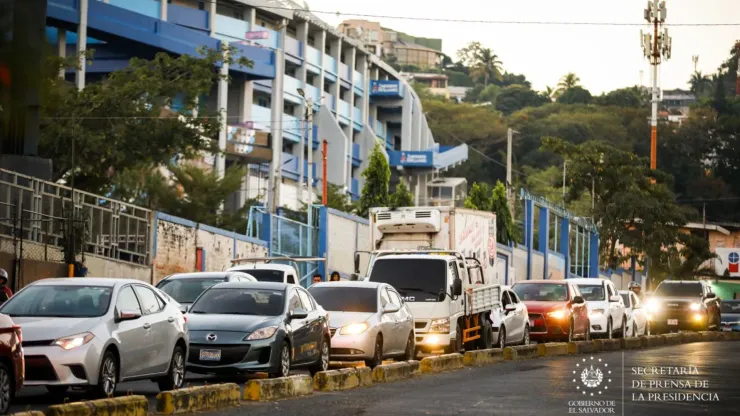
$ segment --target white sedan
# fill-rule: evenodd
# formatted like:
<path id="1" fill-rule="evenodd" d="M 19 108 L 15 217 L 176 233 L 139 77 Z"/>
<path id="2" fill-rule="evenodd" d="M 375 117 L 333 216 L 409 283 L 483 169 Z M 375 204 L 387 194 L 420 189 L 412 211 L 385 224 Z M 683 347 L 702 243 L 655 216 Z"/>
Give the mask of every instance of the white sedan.
<path id="1" fill-rule="evenodd" d="M 493 331 L 493 336 L 496 341 L 496 345 L 500 348 L 516 344 L 529 345 L 530 341 L 530 337 L 529 316 L 527 307 L 510 287 L 502 285 L 500 293 L 500 308 L 493 310 L 491 315 Z"/>
<path id="2" fill-rule="evenodd" d="M 623 299 L 625 306 L 625 312 L 628 318 L 627 333 L 632 336 L 650 335 L 650 332 L 648 323 L 647 312 L 644 306 L 645 306 L 634 292 L 626 290 L 623 290 L 618 292 Z"/>
<path id="3" fill-rule="evenodd" d="M 592 336 L 602 336 L 611 339 L 615 334 L 623 338 L 627 331 L 627 322 L 623 300 L 617 293 L 617 289 L 611 281 L 605 279 L 595 278 L 576 278 L 567 280 L 576 284 L 582 296 L 585 300 L 588 308 Z"/>

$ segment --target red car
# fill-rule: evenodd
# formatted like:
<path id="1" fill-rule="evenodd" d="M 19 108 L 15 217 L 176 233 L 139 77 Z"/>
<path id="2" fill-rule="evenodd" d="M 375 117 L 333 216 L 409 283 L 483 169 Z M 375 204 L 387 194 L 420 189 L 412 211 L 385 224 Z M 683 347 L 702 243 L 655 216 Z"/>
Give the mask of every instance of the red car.
<path id="1" fill-rule="evenodd" d="M 533 341 L 569 341 L 579 338 L 590 340 L 590 327 L 587 306 L 576 285 L 564 280 L 534 280 L 515 283 L 512 287 L 514 291 L 527 307 L 529 315 L 530 336 Z"/>
<path id="2" fill-rule="evenodd" d="M 21 345 L 22 339 L 22 334 L 20 326 L 14 324 L 11 318 L 4 314 L 0 314 L 0 414 L 6 414 L 9 410 L 16 393 L 20 390 L 23 384 L 25 367 L 24 361 L 23 350 Z"/>

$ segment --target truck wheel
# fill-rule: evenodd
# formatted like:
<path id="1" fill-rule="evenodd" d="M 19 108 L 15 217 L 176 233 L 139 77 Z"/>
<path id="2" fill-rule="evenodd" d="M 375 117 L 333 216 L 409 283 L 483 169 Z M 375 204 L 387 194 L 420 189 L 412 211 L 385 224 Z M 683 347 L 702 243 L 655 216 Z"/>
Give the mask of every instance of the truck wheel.
<path id="1" fill-rule="evenodd" d="M 491 323 L 489 321 L 486 317 L 482 317 L 482 323 L 480 331 L 481 337 L 479 340 L 479 349 L 489 349 L 492 347 L 493 339 L 493 335 Z"/>
<path id="2" fill-rule="evenodd" d="M 455 345 L 453 353 L 462 353 L 463 351 L 463 331 L 461 327 L 459 321 L 456 325 L 456 334 Z"/>

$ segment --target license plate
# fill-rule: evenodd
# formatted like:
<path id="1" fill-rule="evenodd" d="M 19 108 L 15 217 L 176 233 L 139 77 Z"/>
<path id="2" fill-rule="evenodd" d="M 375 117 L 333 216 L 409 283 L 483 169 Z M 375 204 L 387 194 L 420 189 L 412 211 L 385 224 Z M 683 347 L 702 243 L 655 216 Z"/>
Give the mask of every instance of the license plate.
<path id="1" fill-rule="evenodd" d="M 199 357 L 200 357 L 200 361 L 220 361 L 221 357 L 221 350 L 215 350 L 201 349 Z"/>
<path id="2" fill-rule="evenodd" d="M 667 322 L 668 325 L 678 325 L 678 319 L 668 319 Z"/>
<path id="3" fill-rule="evenodd" d="M 723 326 L 722 331 L 728 332 L 731 332 L 732 328 L 730 327 L 724 327 Z"/>

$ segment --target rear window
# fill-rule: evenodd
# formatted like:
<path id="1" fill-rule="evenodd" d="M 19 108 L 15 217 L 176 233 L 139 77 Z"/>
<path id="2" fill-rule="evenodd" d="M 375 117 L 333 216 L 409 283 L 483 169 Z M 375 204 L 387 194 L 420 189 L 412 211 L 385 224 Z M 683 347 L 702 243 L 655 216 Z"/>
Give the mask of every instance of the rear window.
<path id="1" fill-rule="evenodd" d="M 721 305 L 721 313 L 732 314 L 740 314 L 740 302 L 723 302 Z"/>
<path id="2" fill-rule="evenodd" d="M 606 300 L 606 294 L 603 285 L 588 285 L 578 284 L 578 288 L 584 300 L 589 301 L 602 301 Z"/>
<path id="3" fill-rule="evenodd" d="M 275 282 L 280 283 L 284 282 L 284 272 L 279 270 L 255 269 L 251 269 L 247 272 L 254 277 L 260 282 Z"/>
<path id="4" fill-rule="evenodd" d="M 623 293 L 621 294 L 620 294 L 626 307 L 628 308 L 632 306 L 631 303 L 631 299 L 629 294 L 625 294 Z"/>
<path id="5" fill-rule="evenodd" d="M 664 297 L 702 297 L 703 293 L 703 286 L 699 283 L 666 283 L 664 282 L 659 285 L 655 292 L 655 296 Z"/>
<path id="6" fill-rule="evenodd" d="M 158 288 L 174 299 L 179 303 L 192 303 L 207 289 L 217 284 L 225 281 L 225 278 L 182 278 L 180 279 L 168 279 L 159 283 Z"/>
<path id="7" fill-rule="evenodd" d="M 313 287 L 308 290 L 318 304 L 322 306 L 325 311 L 346 312 L 374 313 L 377 312 L 377 290 L 373 288 L 330 287 Z"/>
<path id="8" fill-rule="evenodd" d="M 567 288 L 565 284 L 535 283 L 517 283 L 512 288 L 513 290 L 522 301 L 568 301 Z"/>

